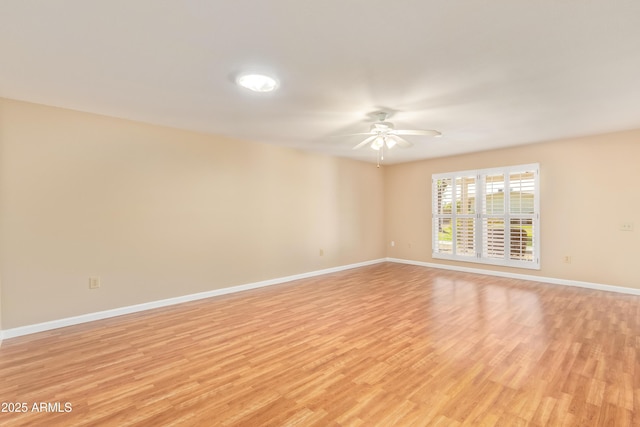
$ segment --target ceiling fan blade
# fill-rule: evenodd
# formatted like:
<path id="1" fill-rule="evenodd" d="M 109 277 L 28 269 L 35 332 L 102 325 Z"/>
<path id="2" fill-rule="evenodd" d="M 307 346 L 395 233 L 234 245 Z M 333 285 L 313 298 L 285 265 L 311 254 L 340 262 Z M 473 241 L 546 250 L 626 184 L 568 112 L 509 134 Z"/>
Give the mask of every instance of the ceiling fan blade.
<path id="1" fill-rule="evenodd" d="M 353 147 L 353 150 L 355 150 L 367 145 L 367 144 L 371 143 L 374 139 L 378 137 L 378 135 L 377 134 L 367 138 L 361 142 L 357 145 Z"/>
<path id="2" fill-rule="evenodd" d="M 394 140 L 399 147 L 406 148 L 410 147 L 414 144 L 396 135 L 390 134 L 392 135 L 387 135 L 387 138 L 390 138 Z"/>
<path id="3" fill-rule="evenodd" d="M 442 133 L 436 130 L 395 130 L 391 132 L 396 135 L 412 135 L 433 136 L 440 136 L 441 134 Z"/>
<path id="4" fill-rule="evenodd" d="M 362 135 L 374 135 L 374 133 L 370 132 L 366 132 L 362 133 L 354 133 L 350 134 L 334 135 L 337 137 L 357 136 Z"/>

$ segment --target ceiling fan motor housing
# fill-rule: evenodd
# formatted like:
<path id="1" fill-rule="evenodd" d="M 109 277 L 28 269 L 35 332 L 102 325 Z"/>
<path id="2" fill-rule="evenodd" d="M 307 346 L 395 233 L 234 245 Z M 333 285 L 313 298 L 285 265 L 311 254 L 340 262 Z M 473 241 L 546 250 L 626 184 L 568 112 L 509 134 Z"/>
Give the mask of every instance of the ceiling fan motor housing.
<path id="1" fill-rule="evenodd" d="M 371 125 L 370 130 L 372 132 L 378 133 L 385 132 L 395 129 L 392 123 L 390 122 L 378 122 Z"/>

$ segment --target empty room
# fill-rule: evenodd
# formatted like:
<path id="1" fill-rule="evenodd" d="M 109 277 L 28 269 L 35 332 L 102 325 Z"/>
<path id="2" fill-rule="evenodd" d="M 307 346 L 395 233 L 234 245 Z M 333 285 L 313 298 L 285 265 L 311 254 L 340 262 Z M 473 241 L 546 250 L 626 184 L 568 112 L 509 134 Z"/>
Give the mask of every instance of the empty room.
<path id="1" fill-rule="evenodd" d="M 640 426 L 640 3 L 629 0 L 448 2 L 363 0 L 310 2 L 281 0 L 196 1 L 0 0 L 0 426 Z"/>

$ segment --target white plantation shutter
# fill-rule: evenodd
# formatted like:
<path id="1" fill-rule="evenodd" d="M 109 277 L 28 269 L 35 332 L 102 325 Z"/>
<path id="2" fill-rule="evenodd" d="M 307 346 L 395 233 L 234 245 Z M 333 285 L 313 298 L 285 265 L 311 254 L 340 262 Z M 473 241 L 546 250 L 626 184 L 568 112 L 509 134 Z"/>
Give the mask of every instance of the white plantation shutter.
<path id="1" fill-rule="evenodd" d="M 482 234 L 481 238 L 482 246 L 482 257 L 490 259 L 504 259 L 505 253 L 505 240 L 504 236 L 505 222 L 505 173 L 486 174 L 482 178 L 484 193 L 481 199 L 481 205 Z"/>
<path id="2" fill-rule="evenodd" d="M 539 164 L 531 164 L 501 168 L 433 175 L 433 257 L 527 268 L 539 268 Z"/>
<path id="3" fill-rule="evenodd" d="M 535 207 L 537 198 L 536 191 L 537 169 L 529 170 L 516 171 L 509 174 L 509 214 L 510 244 L 509 259 L 514 260 L 520 260 L 533 263 L 535 255 L 533 251 L 528 250 L 529 247 L 533 247 L 534 241 L 535 231 L 537 231 L 537 220 L 538 213 Z"/>
<path id="4" fill-rule="evenodd" d="M 456 177 L 453 195 L 456 207 L 452 222 L 454 227 L 455 241 L 454 254 L 465 257 L 476 257 L 475 235 L 476 221 L 475 208 L 476 194 L 476 175 Z"/>
<path id="5" fill-rule="evenodd" d="M 452 179 L 447 177 L 434 181 L 433 198 L 433 221 L 434 239 L 433 246 L 438 253 L 449 254 L 453 254 L 453 247 L 451 243 L 452 239 L 452 218 L 453 192 Z"/>

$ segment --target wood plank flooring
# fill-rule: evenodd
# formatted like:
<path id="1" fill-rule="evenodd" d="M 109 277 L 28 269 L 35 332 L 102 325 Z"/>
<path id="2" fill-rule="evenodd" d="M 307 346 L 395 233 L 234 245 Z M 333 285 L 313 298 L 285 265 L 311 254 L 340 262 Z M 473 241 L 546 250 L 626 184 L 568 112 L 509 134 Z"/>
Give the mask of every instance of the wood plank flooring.
<path id="1" fill-rule="evenodd" d="M 640 425 L 640 297 L 387 263 L 289 283 L 6 340 L 0 349 L 0 402 L 28 403 L 27 413 L 0 413 L 0 426 L 293 426 L 411 426 L 557 426 Z M 60 412 L 35 412 L 32 405 L 42 402 L 60 405 Z M 68 401 L 72 411 L 63 412 Z"/>

